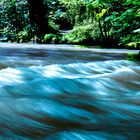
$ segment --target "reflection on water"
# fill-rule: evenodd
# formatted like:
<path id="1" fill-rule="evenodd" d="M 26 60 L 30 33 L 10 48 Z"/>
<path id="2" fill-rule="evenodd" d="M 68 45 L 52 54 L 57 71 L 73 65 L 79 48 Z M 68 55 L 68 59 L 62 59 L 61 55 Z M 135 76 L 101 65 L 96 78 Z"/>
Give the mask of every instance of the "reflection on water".
<path id="1" fill-rule="evenodd" d="M 118 60 L 126 57 L 124 55 L 114 54 L 96 53 L 72 51 L 57 50 L 55 51 L 49 50 L 17 49 L 1 49 L 0 60 L 0 135 L 0 139 L 5 140 L 28 140 L 32 139 L 43 140 L 102 140 L 128 140 L 126 139 L 134 140 L 140 139 L 140 67 L 138 62 L 129 62 L 126 60 Z"/>

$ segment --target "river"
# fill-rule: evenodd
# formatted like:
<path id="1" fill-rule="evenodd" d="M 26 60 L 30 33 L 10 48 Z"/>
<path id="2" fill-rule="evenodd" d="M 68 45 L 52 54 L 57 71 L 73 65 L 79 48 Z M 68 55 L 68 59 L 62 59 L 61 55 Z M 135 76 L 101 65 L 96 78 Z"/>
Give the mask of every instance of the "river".
<path id="1" fill-rule="evenodd" d="M 139 140 L 140 138 L 140 62 L 132 62 L 127 60 L 127 52 L 136 52 L 136 51 L 108 49 L 85 49 L 73 48 L 66 45 L 50 45 L 46 47 L 46 45 L 33 45 L 0 43 L 0 140 Z"/>

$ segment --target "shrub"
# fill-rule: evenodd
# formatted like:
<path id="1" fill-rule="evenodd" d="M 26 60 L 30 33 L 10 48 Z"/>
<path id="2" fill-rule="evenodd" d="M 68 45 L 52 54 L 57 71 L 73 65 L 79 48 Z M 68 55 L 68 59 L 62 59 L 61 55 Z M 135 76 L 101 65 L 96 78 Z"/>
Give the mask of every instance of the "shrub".
<path id="1" fill-rule="evenodd" d="M 16 41 L 21 43 L 24 42 L 28 42 L 30 39 L 29 35 L 27 31 L 21 31 L 17 34 L 16 39 Z"/>
<path id="2" fill-rule="evenodd" d="M 133 61 L 140 61 L 140 52 L 139 54 L 133 53 L 128 53 L 128 60 Z"/>
<path id="3" fill-rule="evenodd" d="M 57 33 L 59 30 L 59 25 L 56 24 L 53 20 L 49 20 L 49 24 L 48 28 L 49 26 L 49 31 L 52 33 Z"/>
<path id="4" fill-rule="evenodd" d="M 44 37 L 43 42 L 46 43 L 53 43 L 53 44 L 57 43 L 61 43 L 61 37 L 57 34 L 46 34 Z"/>
<path id="5" fill-rule="evenodd" d="M 85 25 L 79 26 L 74 28 L 71 33 L 65 34 L 63 36 L 62 40 L 66 41 L 68 43 L 76 44 L 87 43 L 91 43 L 96 42 L 99 38 L 100 34 L 99 36 L 99 29 L 93 25 L 91 24 L 87 25 Z"/>
<path id="6" fill-rule="evenodd" d="M 140 42 L 131 42 L 127 44 L 127 48 L 134 49 L 140 49 Z"/>

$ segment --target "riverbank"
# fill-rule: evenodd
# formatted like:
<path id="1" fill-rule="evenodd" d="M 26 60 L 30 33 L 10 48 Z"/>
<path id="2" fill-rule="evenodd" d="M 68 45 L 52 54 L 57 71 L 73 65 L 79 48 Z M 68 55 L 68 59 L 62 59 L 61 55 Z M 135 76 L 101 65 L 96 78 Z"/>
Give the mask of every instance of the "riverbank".
<path id="1" fill-rule="evenodd" d="M 0 42 L 0 48 L 19 48 L 17 49 L 21 48 L 19 49 L 26 48 L 42 49 L 54 49 L 67 50 L 82 51 L 98 52 L 103 53 L 125 53 L 123 54 L 132 53 L 138 53 L 140 50 L 136 50 L 122 49 L 112 49 L 100 48 L 96 48 L 96 46 L 92 46 L 92 49 L 90 45 L 90 48 L 81 48 L 80 45 L 76 45 L 60 44 L 38 44 L 22 43 L 4 43 Z"/>

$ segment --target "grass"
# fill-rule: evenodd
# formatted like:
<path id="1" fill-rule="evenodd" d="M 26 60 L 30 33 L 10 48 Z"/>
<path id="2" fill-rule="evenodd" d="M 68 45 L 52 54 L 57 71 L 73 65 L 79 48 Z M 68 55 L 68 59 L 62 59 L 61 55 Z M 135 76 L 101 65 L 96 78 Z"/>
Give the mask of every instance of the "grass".
<path id="1" fill-rule="evenodd" d="M 76 48 L 89 48 L 89 46 L 83 45 L 75 45 Z"/>
<path id="2" fill-rule="evenodd" d="M 140 57 L 139 54 L 135 53 L 128 53 L 128 60 L 131 61 L 140 61 Z"/>

